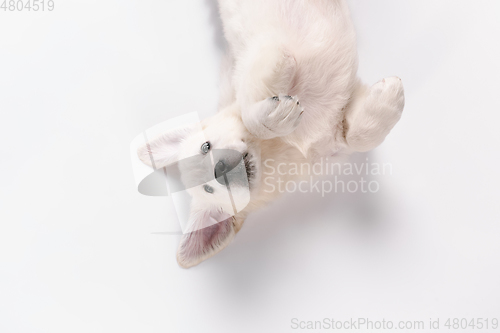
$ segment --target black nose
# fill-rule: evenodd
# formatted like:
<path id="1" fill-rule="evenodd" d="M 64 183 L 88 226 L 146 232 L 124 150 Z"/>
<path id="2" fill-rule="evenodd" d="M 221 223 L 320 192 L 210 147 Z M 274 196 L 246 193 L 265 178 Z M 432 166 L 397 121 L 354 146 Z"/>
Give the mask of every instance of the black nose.
<path id="1" fill-rule="evenodd" d="M 224 174 L 228 171 L 227 168 L 226 164 L 222 161 L 220 161 L 215 165 L 214 174 L 215 172 L 215 177 L 218 182 L 223 185 L 225 185 Z"/>
<path id="2" fill-rule="evenodd" d="M 244 173 L 244 167 L 243 158 L 241 153 L 235 150 L 229 149 L 225 149 L 219 150 L 216 149 L 212 150 L 215 164 L 213 167 L 215 177 L 218 183 L 222 185 L 230 185 L 225 183 L 230 183 L 234 184 L 238 183 L 240 174 Z"/>
<path id="3" fill-rule="evenodd" d="M 218 182 L 223 185 L 226 185 L 226 182 L 229 182 L 228 177 L 232 179 L 234 182 L 234 174 L 231 178 L 231 176 L 227 176 L 225 175 L 229 173 L 235 168 L 236 168 L 241 160 L 241 157 L 240 159 L 236 159 L 233 161 L 225 159 L 226 160 L 219 160 L 216 164 L 214 170 L 215 177 Z"/>

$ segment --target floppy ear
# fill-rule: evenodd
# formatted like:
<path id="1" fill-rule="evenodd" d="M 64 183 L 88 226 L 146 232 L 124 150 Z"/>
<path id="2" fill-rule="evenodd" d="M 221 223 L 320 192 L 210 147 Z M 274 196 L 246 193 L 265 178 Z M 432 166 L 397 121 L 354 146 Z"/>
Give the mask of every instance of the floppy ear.
<path id="1" fill-rule="evenodd" d="M 150 141 L 147 141 L 146 144 L 140 147 L 137 152 L 139 157 L 142 162 L 154 168 L 155 170 L 166 166 L 176 161 L 179 153 L 179 147 L 182 142 L 191 132 L 192 128 L 182 128 L 173 130 L 159 136 Z"/>
<path id="2" fill-rule="evenodd" d="M 192 210 L 190 217 L 190 230 L 194 230 L 183 235 L 177 253 L 177 260 L 179 265 L 184 268 L 188 268 L 194 266 L 207 259 L 219 252 L 229 244 L 234 239 L 235 233 L 234 217 L 224 212 L 205 210 Z"/>

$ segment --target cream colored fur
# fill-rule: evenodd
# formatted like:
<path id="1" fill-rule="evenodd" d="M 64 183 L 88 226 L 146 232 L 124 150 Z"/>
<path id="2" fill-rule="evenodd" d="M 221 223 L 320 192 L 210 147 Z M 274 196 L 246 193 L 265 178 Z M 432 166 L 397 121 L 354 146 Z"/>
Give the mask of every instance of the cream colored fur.
<path id="1" fill-rule="evenodd" d="M 250 153 L 256 171 L 251 180 L 251 200 L 248 206 L 228 221 L 202 250 L 192 250 L 195 244 L 198 249 L 201 243 L 192 243 L 204 235 L 200 233 L 185 235 L 181 241 L 177 258 L 181 267 L 191 267 L 212 256 L 228 245 L 241 228 L 248 213 L 272 201 L 279 194 L 263 191 L 262 162 L 272 159 L 276 165 L 280 163 L 312 163 L 322 157 L 342 160 L 355 151 L 362 152 L 372 149 L 380 144 L 399 119 L 404 105 L 404 94 L 401 80 L 395 77 L 387 78 L 370 87 L 362 83 L 356 76 L 357 68 L 356 39 L 346 2 L 339 0 L 218 0 L 225 36 L 229 46 L 224 60 L 219 113 L 203 122 L 204 134 L 214 148 L 226 148 Z M 144 147 L 139 150 L 139 155 L 144 162 L 151 165 L 151 156 L 155 156 L 159 168 L 175 160 L 198 153 L 201 143 L 197 135 L 186 132 L 169 134 L 153 141 L 149 148 Z M 218 207 L 214 196 L 204 192 L 201 187 L 191 191 L 195 199 L 192 209 L 192 216 L 201 220 L 213 212 L 224 212 L 224 207 Z M 295 176 L 285 176 L 281 180 L 291 179 Z"/>

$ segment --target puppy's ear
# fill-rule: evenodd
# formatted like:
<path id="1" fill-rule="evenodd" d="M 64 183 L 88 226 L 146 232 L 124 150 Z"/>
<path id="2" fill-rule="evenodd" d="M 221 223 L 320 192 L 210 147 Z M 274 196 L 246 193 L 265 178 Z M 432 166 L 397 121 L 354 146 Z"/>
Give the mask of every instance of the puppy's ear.
<path id="1" fill-rule="evenodd" d="M 187 128 L 177 129 L 170 131 L 155 138 L 139 148 L 137 152 L 141 161 L 155 169 L 161 168 L 176 161 L 179 153 L 179 148 L 182 141 L 191 133 L 192 129 L 188 127 Z"/>
<path id="2" fill-rule="evenodd" d="M 229 244 L 234 239 L 235 233 L 235 227 L 233 217 L 226 213 L 216 211 L 204 210 L 195 210 L 191 212 L 189 226 L 192 231 L 183 235 L 177 253 L 177 260 L 179 265 L 184 268 L 188 268 L 194 266 L 207 259 L 219 252 Z"/>

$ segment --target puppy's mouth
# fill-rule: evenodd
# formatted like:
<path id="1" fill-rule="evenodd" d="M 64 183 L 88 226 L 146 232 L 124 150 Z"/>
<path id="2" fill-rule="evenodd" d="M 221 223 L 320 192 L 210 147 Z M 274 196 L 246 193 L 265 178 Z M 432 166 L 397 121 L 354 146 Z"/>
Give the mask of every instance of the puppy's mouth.
<path id="1" fill-rule="evenodd" d="M 253 184 L 252 184 L 255 177 L 255 164 L 252 158 L 253 157 L 248 151 L 243 154 L 243 159 L 247 176 L 249 186 L 251 189 Z"/>

